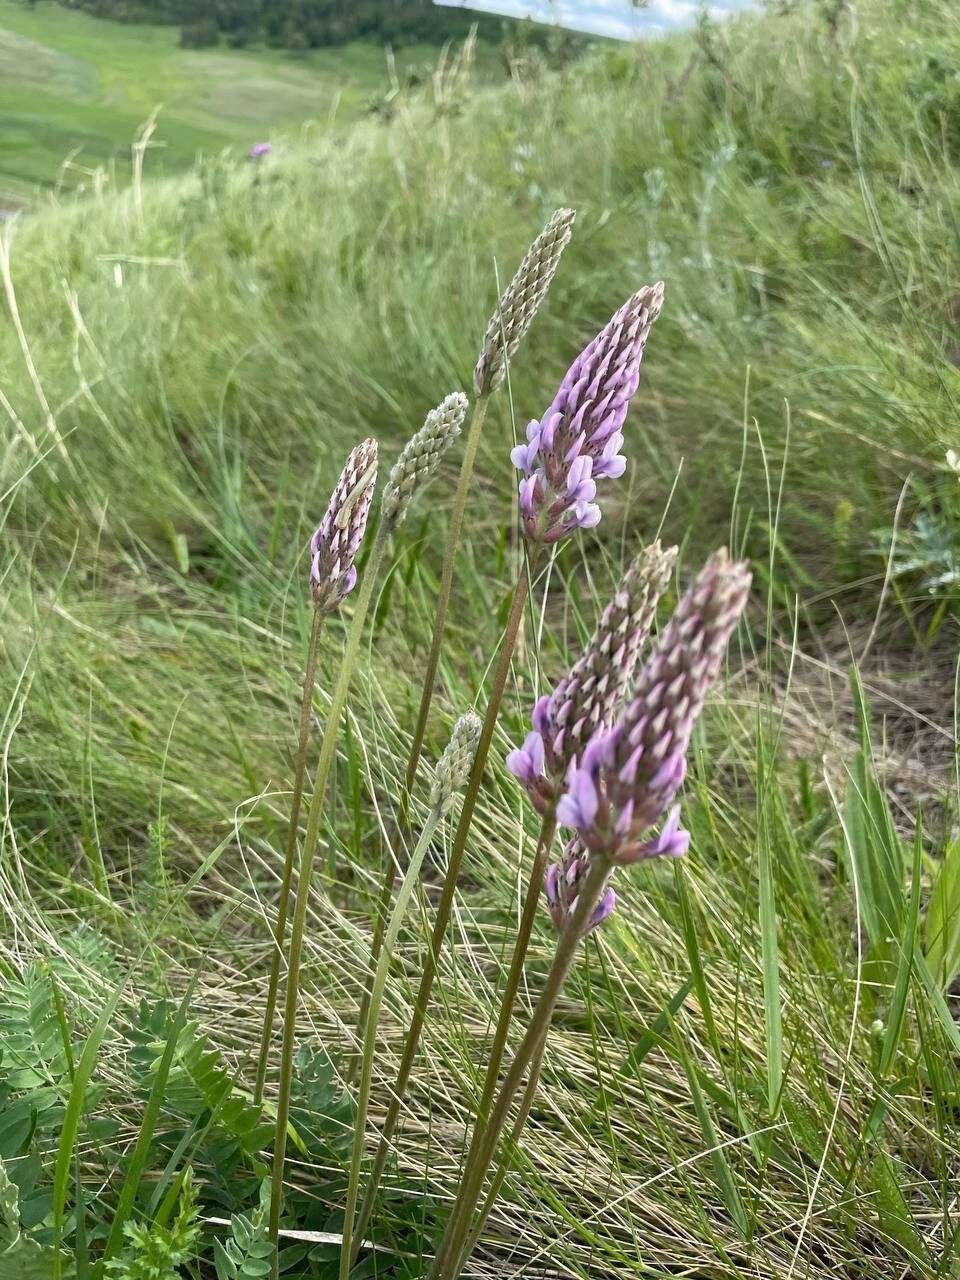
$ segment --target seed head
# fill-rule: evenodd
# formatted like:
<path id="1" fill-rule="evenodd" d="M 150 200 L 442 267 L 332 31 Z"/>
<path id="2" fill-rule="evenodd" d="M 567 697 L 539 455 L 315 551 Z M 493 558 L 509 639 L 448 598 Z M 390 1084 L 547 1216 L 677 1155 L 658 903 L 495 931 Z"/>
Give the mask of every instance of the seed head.
<path id="1" fill-rule="evenodd" d="M 323 519 L 311 539 L 310 585 L 316 608 L 331 613 L 353 588 L 357 577 L 354 561 L 363 538 L 376 483 L 378 448 L 375 439 L 366 439 L 351 451 L 332 495 Z"/>
<path id="2" fill-rule="evenodd" d="M 448 744 L 436 765 L 430 796 L 430 805 L 444 815 L 452 805 L 456 792 L 464 786 L 472 768 L 482 726 L 481 719 L 471 711 L 457 719 Z"/>
<path id="3" fill-rule="evenodd" d="M 578 528 L 595 527 L 602 515 L 594 500 L 598 479 L 620 477 L 626 468 L 626 460 L 619 452 L 624 440 L 622 430 L 630 401 L 638 387 L 641 361 L 649 332 L 662 307 L 664 286 L 660 283 L 641 289 L 625 303 L 571 365 L 543 419 L 528 424 L 525 444 L 517 445 L 511 453 L 512 462 L 524 476 L 519 489 L 524 532 L 531 542 L 552 543 Z"/>
<path id="4" fill-rule="evenodd" d="M 527 788 L 535 807 L 543 814 L 555 800 L 571 764 L 578 759 L 595 733 L 612 722 L 629 687 L 639 655 L 654 621 L 657 603 L 668 582 L 677 555 L 676 548 L 663 549 L 658 541 L 641 551 L 624 574 L 615 593 L 600 616 L 596 630 L 577 662 L 551 693 L 537 701 L 532 718 L 534 729 L 522 747 L 507 756 L 507 766 Z"/>
<path id="5" fill-rule="evenodd" d="M 428 413 L 423 425 L 407 443 L 390 473 L 384 488 L 382 503 L 382 518 L 394 529 L 402 522 L 415 495 L 436 471 L 445 452 L 453 443 L 459 434 L 467 411 L 468 401 L 462 393 L 457 392 L 447 396 L 439 405 Z"/>
<path id="6" fill-rule="evenodd" d="M 555 212 L 528 250 L 514 276 L 499 300 L 498 306 L 488 323 L 481 352 L 474 373 L 474 384 L 478 395 L 494 390 L 504 380 L 507 363 L 519 346 L 546 296 L 564 249 L 569 241 L 575 216 L 575 210 L 563 208 Z"/>
<path id="7" fill-rule="evenodd" d="M 659 836 L 644 840 L 645 833 L 669 810 L 685 776 L 687 748 L 692 729 L 719 671 L 729 638 L 746 604 L 751 577 L 746 563 L 732 562 L 723 550 L 712 555 L 680 602 L 657 647 L 639 675 L 634 696 L 612 730 L 602 729 L 594 736 L 571 774 L 557 811 L 560 822 L 576 829 L 586 848 L 620 863 L 685 852 L 689 838 L 678 826 L 678 811 L 673 811 Z"/>

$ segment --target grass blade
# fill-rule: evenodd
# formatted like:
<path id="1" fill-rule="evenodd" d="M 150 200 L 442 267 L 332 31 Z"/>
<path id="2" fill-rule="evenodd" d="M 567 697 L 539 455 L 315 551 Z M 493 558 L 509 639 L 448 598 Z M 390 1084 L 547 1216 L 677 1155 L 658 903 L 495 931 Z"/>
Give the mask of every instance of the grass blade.
<path id="1" fill-rule="evenodd" d="M 132 1209 L 149 1156 L 153 1137 L 174 1056 L 196 981 L 196 976 L 184 996 L 172 1022 L 144 1112 L 142 1121 L 125 1180 L 119 1197 L 104 1251 L 95 1271 L 97 1279 L 103 1274 L 105 1264 L 119 1251 L 123 1238 L 123 1229 Z"/>
<path id="2" fill-rule="evenodd" d="M 86 1096 L 86 1090 L 103 1038 L 120 999 L 123 989 L 122 983 L 107 1002 L 85 1043 L 76 1066 L 62 1124 L 54 1172 L 53 1199 L 54 1254 L 52 1270 L 53 1280 L 60 1280 L 62 1273 L 61 1249 L 68 1187 L 78 1133 Z"/>

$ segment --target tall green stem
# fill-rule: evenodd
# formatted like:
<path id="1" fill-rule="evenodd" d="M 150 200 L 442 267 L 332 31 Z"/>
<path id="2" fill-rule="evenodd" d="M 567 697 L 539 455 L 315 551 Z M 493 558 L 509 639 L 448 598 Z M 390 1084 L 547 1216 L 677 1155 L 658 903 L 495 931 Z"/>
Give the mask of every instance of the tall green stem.
<path id="1" fill-rule="evenodd" d="M 480 393 L 476 400 L 466 438 L 463 457 L 449 522 L 442 563 L 440 585 L 435 607 L 434 626 L 430 649 L 424 671 L 421 699 L 406 769 L 403 813 L 414 782 L 423 744 L 439 661 L 457 554 L 481 433 L 489 401 L 489 393 Z"/>
<path id="2" fill-rule="evenodd" d="M 487 757 L 495 728 L 534 568 L 528 561 L 517 581 L 472 770 L 468 782 L 438 906 L 428 954 L 389 1107 L 356 1227 L 356 1240 L 362 1238 L 371 1214 L 416 1054 L 441 950 L 449 920 L 468 835 L 477 801 Z M 358 1253 L 356 1242 L 352 1254 Z"/>
<path id="3" fill-rule="evenodd" d="M 461 1250 L 455 1275 L 460 1273 L 479 1240 L 491 1211 L 498 1197 L 510 1167 L 512 1154 L 527 1121 L 537 1091 L 548 1036 L 545 1032 L 531 1060 L 527 1079 L 520 1105 L 511 1130 L 510 1142 L 502 1155 L 479 1212 Z"/>
<path id="4" fill-rule="evenodd" d="M 433 633 L 424 673 L 418 714 L 406 766 L 404 787 L 400 799 L 396 829 L 403 829 L 407 822 L 409 801 L 422 751 L 443 640 L 458 548 L 482 429 L 489 401 L 489 393 L 481 393 L 476 400 L 466 438 L 464 452 L 449 521 L 442 562 L 440 584 L 435 606 Z M 377 900 L 370 960 L 372 973 L 380 954 L 387 911 L 393 889 L 394 869 L 388 846 L 384 849 L 383 876 Z M 358 1020 L 358 1039 L 366 1023 L 370 995 L 368 986 L 361 999 Z"/>
<path id="5" fill-rule="evenodd" d="M 254 1094 L 254 1100 L 257 1105 L 262 1101 L 284 948 L 290 894 L 305 776 L 319 644 L 325 613 L 314 608 L 304 676 L 290 818 L 285 849 L 283 873 L 273 934 L 274 944 L 263 1023 Z"/>
<path id="6" fill-rule="evenodd" d="M 293 918 L 286 985 L 269 1226 L 269 1236 L 274 1245 L 272 1276 L 278 1276 L 279 1261 L 276 1248 L 281 1214 L 286 1137 L 289 1117 L 300 969 L 311 879 L 317 848 L 328 780 L 335 754 L 339 728 L 359 650 L 364 625 L 391 530 L 382 520 L 378 527 L 357 600 L 324 730 L 300 862 L 300 871 Z"/>
<path id="7" fill-rule="evenodd" d="M 394 866 L 390 850 L 391 842 L 389 838 L 384 838 L 382 855 L 384 864 L 383 876 L 374 910 L 374 921 L 369 958 L 366 984 L 361 998 L 357 1022 L 357 1040 L 361 1045 L 370 1005 L 372 984 L 381 952 L 394 880 Z M 353 1083 L 361 1058 L 351 1058 L 347 1073 L 347 1081 Z"/>
<path id="8" fill-rule="evenodd" d="M 382 935 L 382 944 L 371 985 L 362 1042 L 361 1072 L 359 1081 L 340 1263 L 340 1280 L 347 1280 L 351 1266 L 353 1227 L 357 1207 L 362 1158 L 371 1087 L 379 1014 L 393 950 L 410 899 L 417 884 L 425 855 L 441 818 L 440 808 L 431 811 L 412 856 L 397 896 L 389 921 Z"/>
<path id="9" fill-rule="evenodd" d="M 552 804 L 542 820 L 535 856 L 528 883 L 520 921 L 494 1035 L 472 1138 L 462 1170 L 462 1181 L 469 1177 L 484 1130 L 497 1083 L 529 943 L 540 902 L 549 853 L 556 827 L 556 805 Z M 451 1218 L 448 1223 L 451 1233 L 456 1231 L 458 1224 Z M 439 1254 L 436 1266 L 445 1261 Z"/>
<path id="10" fill-rule="evenodd" d="M 514 1099 L 548 1032 L 555 1007 L 590 917 L 599 902 L 612 864 L 604 857 L 594 857 L 575 910 L 559 937 L 556 952 L 541 995 L 493 1106 L 489 1119 L 476 1149 L 476 1157 L 472 1169 L 462 1183 L 436 1259 L 429 1275 L 431 1280 L 456 1280 L 466 1256 L 462 1250 L 499 1137 Z"/>

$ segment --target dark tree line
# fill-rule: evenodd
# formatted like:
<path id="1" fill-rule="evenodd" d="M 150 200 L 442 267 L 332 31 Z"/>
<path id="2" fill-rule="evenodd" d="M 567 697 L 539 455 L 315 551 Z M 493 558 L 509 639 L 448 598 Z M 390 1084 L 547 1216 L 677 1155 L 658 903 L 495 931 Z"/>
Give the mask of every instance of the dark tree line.
<path id="1" fill-rule="evenodd" d="M 261 42 L 277 48 L 302 49 L 339 45 L 355 39 L 373 39 L 399 47 L 414 43 L 440 44 L 449 39 L 464 38 L 475 23 L 480 38 L 500 42 L 505 24 L 497 17 L 461 8 L 434 4 L 432 0 L 60 0 L 69 7 L 82 9 L 101 17 L 123 21 L 180 24 L 182 44 L 193 47 L 211 46 L 223 41 L 235 47 Z"/>

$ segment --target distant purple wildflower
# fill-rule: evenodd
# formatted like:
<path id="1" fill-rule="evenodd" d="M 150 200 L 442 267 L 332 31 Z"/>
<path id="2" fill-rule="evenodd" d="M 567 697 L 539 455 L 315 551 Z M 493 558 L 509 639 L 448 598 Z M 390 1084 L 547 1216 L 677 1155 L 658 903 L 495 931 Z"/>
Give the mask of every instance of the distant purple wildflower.
<path id="1" fill-rule="evenodd" d="M 334 611 L 355 586 L 357 573 L 354 562 L 364 535 L 376 481 L 378 450 L 377 441 L 368 438 L 352 450 L 341 473 L 325 514 L 310 543 L 310 581 L 313 598 L 317 608 L 327 612 Z"/>
<path id="2" fill-rule="evenodd" d="M 249 159 L 256 161 L 264 158 L 272 152 L 272 143 L 268 141 L 261 141 L 250 146 L 247 154 Z"/>
<path id="3" fill-rule="evenodd" d="M 613 729 L 599 729 L 568 777 L 567 788 L 557 807 L 558 821 L 576 830 L 579 861 L 572 865 L 569 847 L 556 871 L 549 870 L 546 891 L 555 919 L 557 909 L 552 899 L 567 885 L 580 884 L 590 858 L 603 857 L 611 868 L 659 856 L 681 857 L 689 847 L 689 835 L 679 824 L 679 806 L 673 804 L 686 774 L 686 753 L 692 729 L 719 670 L 730 636 L 747 602 L 751 574 L 743 562 L 732 562 L 723 550 L 710 558 L 680 602 L 654 653 L 641 672 L 633 698 Z M 659 834 L 648 833 L 666 815 Z"/>
<path id="4" fill-rule="evenodd" d="M 527 425 L 527 443 L 515 446 L 510 457 L 524 477 L 519 487 L 521 512 L 526 536 L 533 542 L 552 543 L 576 529 L 594 527 L 602 516 L 595 502 L 597 480 L 622 476 L 627 462 L 619 451 L 623 444 L 622 430 L 629 403 L 638 386 L 640 365 L 649 332 L 662 307 L 664 287 L 661 283 L 641 289 L 627 301 L 572 363 L 544 417 Z"/>

